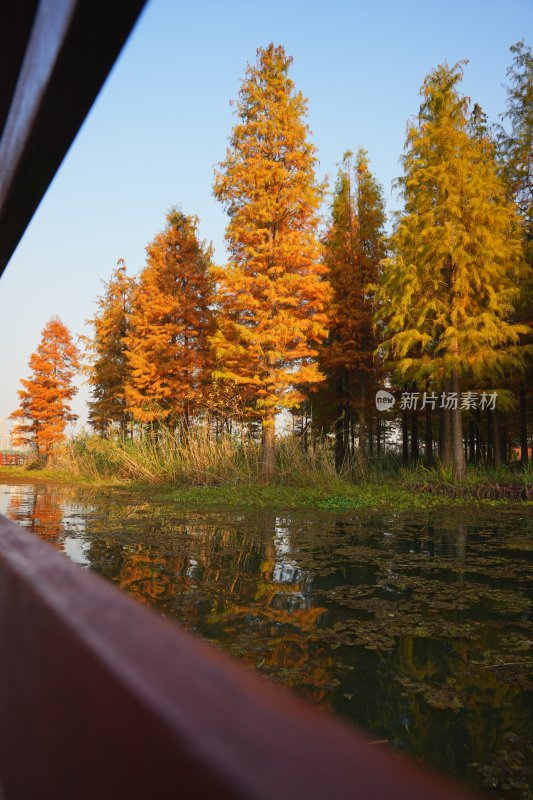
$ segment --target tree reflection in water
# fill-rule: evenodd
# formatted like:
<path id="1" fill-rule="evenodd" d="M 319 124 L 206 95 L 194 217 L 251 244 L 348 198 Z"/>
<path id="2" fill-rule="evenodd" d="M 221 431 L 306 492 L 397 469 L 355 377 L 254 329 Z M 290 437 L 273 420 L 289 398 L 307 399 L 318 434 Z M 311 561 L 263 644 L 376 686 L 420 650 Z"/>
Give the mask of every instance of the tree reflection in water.
<path id="1" fill-rule="evenodd" d="M 142 602 L 177 620 L 273 679 L 366 727 L 375 734 L 468 781 L 491 789 L 504 798 L 529 797 L 531 751 L 531 596 L 532 576 L 531 521 L 520 507 L 437 510 L 431 514 L 324 514 L 181 510 L 168 501 L 151 504 L 131 492 L 94 493 L 59 487 L 1 486 L 0 510 L 111 580 Z"/>

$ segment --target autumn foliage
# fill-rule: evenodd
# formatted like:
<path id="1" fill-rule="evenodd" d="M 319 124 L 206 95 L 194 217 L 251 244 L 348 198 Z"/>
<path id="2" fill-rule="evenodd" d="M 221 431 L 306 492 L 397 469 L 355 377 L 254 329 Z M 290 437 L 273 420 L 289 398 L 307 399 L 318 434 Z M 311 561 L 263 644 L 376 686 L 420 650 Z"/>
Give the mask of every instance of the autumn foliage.
<path id="1" fill-rule="evenodd" d="M 31 376 L 20 381 L 24 388 L 19 391 L 20 407 L 12 413 L 10 418 L 16 421 L 13 433 L 14 443 L 33 446 L 39 458 L 46 458 L 50 453 L 54 445 L 65 439 L 65 430 L 67 423 L 77 420 L 77 416 L 71 412 L 70 403 L 77 391 L 72 381 L 79 367 L 77 349 L 67 328 L 58 317 L 53 317 L 43 329 L 41 341 L 29 361 Z"/>
<path id="2" fill-rule="evenodd" d="M 321 262 L 318 238 L 319 210 L 323 189 L 315 177 L 316 157 L 305 119 L 308 104 L 288 76 L 291 60 L 280 47 L 271 46 L 258 50 L 257 65 L 248 67 L 237 104 L 238 121 L 234 128 L 229 148 L 215 180 L 215 196 L 226 206 L 229 216 L 226 238 L 231 259 L 225 268 L 217 270 L 219 326 L 212 342 L 218 363 L 218 375 L 241 386 L 249 411 L 263 422 L 264 472 L 268 478 L 274 470 L 274 417 L 280 410 L 294 408 L 303 401 L 305 389 L 323 380 L 316 359 L 318 347 L 326 335 L 326 309 L 330 296 L 330 286 L 324 279 L 328 268 Z"/>
<path id="3" fill-rule="evenodd" d="M 386 218 L 383 194 L 364 149 L 343 156 L 323 221 L 326 184 L 317 177 L 318 162 L 307 120 L 307 101 L 291 80 L 291 59 L 280 45 L 258 48 L 256 64 L 248 65 L 235 106 L 235 122 L 224 159 L 215 171 L 214 195 L 227 212 L 227 264 L 214 265 L 211 247 L 199 237 L 199 220 L 173 208 L 162 231 L 148 244 L 146 263 L 134 279 L 119 262 L 97 303 L 89 345 L 90 423 L 101 436 L 116 439 L 127 449 L 133 438 L 151 455 L 165 453 L 166 474 L 171 476 L 179 447 L 204 458 L 200 481 L 221 480 L 217 459 L 205 454 L 224 451 L 260 454 L 262 477 L 268 480 L 283 463 L 283 449 L 276 450 L 276 418 L 293 425 L 293 445 L 306 456 L 320 440 L 317 451 L 330 453 L 332 472 L 359 474 L 385 447 L 413 466 L 420 460 L 419 443 L 424 438 L 426 465 L 435 464 L 434 455 L 460 479 L 466 474 L 465 453 L 471 463 L 498 463 L 520 445 L 521 461 L 527 463 L 532 340 L 531 173 L 533 62 L 530 49 L 522 41 L 512 48 L 515 60 L 509 74 L 508 130 L 491 128 L 482 109 L 460 93 L 463 64 L 438 66 L 424 80 L 418 117 L 409 123 L 399 184 L 403 201 L 390 236 L 385 235 Z M 47 455 L 73 417 L 69 405 L 77 356 L 69 333 L 58 319 L 52 319 L 30 364 L 32 376 L 22 384 L 20 409 L 14 413 L 17 441 L 33 443 L 40 454 Z M 375 408 L 377 389 L 432 395 L 454 394 L 458 401 L 448 407 Z M 492 409 L 460 408 L 461 393 L 498 390 L 498 406 Z"/>
<path id="4" fill-rule="evenodd" d="M 507 197 L 505 184 L 499 172 L 494 145 L 473 122 L 468 100 L 457 92 L 463 68 L 443 65 L 428 76 L 421 90 L 422 100 L 417 124 L 409 127 L 403 160 L 404 174 L 400 181 L 405 201 L 405 210 L 400 216 L 391 243 L 394 254 L 386 263 L 378 296 L 378 318 L 385 323 L 384 349 L 394 360 L 396 369 L 404 377 L 431 384 L 436 389 L 448 388 L 460 397 L 462 378 L 501 378 L 508 370 L 524 368 L 524 359 L 519 338 L 526 328 L 512 320 L 514 304 L 518 298 L 517 285 L 524 267 L 522 239 L 516 207 Z M 465 463 L 461 408 L 453 409 L 451 430 L 454 472 L 459 479 L 465 476 Z"/>
<path id="5" fill-rule="evenodd" d="M 379 362 L 375 354 L 377 343 L 374 327 L 373 291 L 369 287 L 377 282 L 379 265 L 386 253 L 384 228 L 385 216 L 381 189 L 370 171 L 366 152 L 360 149 L 354 161 L 351 153 L 347 152 L 339 169 L 333 197 L 330 222 L 324 240 L 324 263 L 328 267 L 329 279 L 333 289 L 333 299 L 328 311 L 328 337 L 320 351 L 320 365 L 327 376 L 330 402 L 335 414 L 336 456 L 337 466 L 341 465 L 348 459 L 355 413 L 359 419 L 357 424 L 359 460 L 365 457 L 367 412 L 371 406 L 380 373 Z"/>
<path id="6" fill-rule="evenodd" d="M 213 285 L 210 272 L 211 262 L 211 249 L 197 238 L 197 219 L 174 209 L 168 214 L 166 227 L 147 248 L 147 263 L 133 294 L 128 334 L 125 340 L 129 365 L 129 373 L 125 389 L 128 410 L 136 421 L 144 423 L 159 423 L 165 421 L 173 427 L 179 422 L 187 426 L 190 418 L 201 406 L 211 378 L 211 354 L 207 338 L 214 333 L 213 298 Z"/>

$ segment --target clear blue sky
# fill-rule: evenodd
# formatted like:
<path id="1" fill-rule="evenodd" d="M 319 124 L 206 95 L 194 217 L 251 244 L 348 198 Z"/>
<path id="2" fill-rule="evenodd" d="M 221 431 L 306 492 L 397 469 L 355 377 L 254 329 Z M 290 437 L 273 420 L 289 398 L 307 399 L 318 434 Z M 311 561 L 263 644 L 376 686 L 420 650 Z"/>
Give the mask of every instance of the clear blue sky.
<path id="1" fill-rule="evenodd" d="M 75 334 L 88 333 L 83 322 L 94 313 L 94 299 L 119 258 L 124 258 L 132 274 L 143 268 L 145 245 L 164 224 L 165 213 L 172 204 L 199 216 L 202 237 L 213 241 L 218 262 L 224 261 L 225 214 L 212 195 L 213 166 L 223 159 L 233 120 L 229 100 L 236 97 L 247 62 L 254 62 L 256 48 L 275 41 L 294 57 L 292 77 L 309 101 L 309 120 L 320 161 L 320 175 L 333 175 L 344 150 L 364 146 L 369 152 L 373 168 L 384 189 L 389 212 L 399 206 L 390 182 L 398 176 L 407 120 L 418 112 L 420 86 L 426 74 L 439 63 L 469 59 L 462 89 L 495 120 L 505 106 L 505 74 L 511 60 L 510 45 L 522 38 L 533 40 L 533 3 L 529 0 L 448 0 L 447 4 L 433 0 L 382 0 L 366 3 L 355 0 L 270 0 L 266 3 L 236 1 L 184 3 L 173 0 L 151 0 L 18 248 L 0 284 L 0 417 L 6 417 L 18 404 L 19 379 L 28 375 L 27 361 L 48 318 L 57 313 Z M 82 388 L 74 408 L 84 418 L 87 390 Z"/>

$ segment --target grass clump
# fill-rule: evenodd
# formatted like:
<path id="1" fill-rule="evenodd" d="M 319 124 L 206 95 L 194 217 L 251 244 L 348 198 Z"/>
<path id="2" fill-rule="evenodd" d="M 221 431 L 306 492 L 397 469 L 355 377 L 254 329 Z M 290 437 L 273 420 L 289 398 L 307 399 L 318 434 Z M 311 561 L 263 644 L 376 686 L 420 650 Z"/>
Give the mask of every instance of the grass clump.
<path id="1" fill-rule="evenodd" d="M 95 435 L 82 435 L 55 450 L 44 469 L 35 469 L 35 463 L 22 468 L 3 468 L 3 475 L 32 482 L 39 480 L 86 484 L 152 488 L 170 493 L 177 504 L 220 506 L 310 508 L 327 511 L 381 508 L 404 509 L 428 508 L 445 502 L 519 500 L 532 500 L 532 471 L 518 466 L 470 467 L 465 482 L 455 483 L 450 470 L 437 465 L 430 470 L 421 465 L 411 469 L 403 468 L 393 454 L 347 463 L 337 471 L 332 443 L 328 439 L 314 442 L 305 450 L 297 437 L 287 436 L 278 440 L 276 476 L 266 486 L 262 477 L 261 446 L 251 437 L 214 436 L 210 428 L 197 426 L 181 437 L 169 429 L 161 429 L 155 434 L 132 439 L 113 437 L 105 439 Z"/>

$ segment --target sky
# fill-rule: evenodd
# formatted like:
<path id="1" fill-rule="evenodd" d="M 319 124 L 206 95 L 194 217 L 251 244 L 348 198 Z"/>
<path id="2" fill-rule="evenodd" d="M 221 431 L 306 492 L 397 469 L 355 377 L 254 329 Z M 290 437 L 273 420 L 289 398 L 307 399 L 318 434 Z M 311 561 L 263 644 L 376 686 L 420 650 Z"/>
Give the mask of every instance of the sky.
<path id="1" fill-rule="evenodd" d="M 267 3 L 236 0 L 184 3 L 173 0 L 149 0 L 144 12 L 35 215 L 0 282 L 0 419 L 17 408 L 20 378 L 29 376 L 28 361 L 50 316 L 59 315 L 75 336 L 91 333 L 85 323 L 94 313 L 96 300 L 119 258 L 124 258 L 131 274 L 138 274 L 145 262 L 145 246 L 165 224 L 165 215 L 172 205 L 199 217 L 201 237 L 214 243 L 216 263 L 224 263 L 225 211 L 212 195 L 214 166 L 223 160 L 235 117 L 229 100 L 236 98 L 247 64 L 255 62 L 257 47 L 280 43 L 294 59 L 291 76 L 309 102 L 309 123 L 318 152 L 320 177 L 333 176 L 344 151 L 366 147 L 372 168 L 383 187 L 389 213 L 402 205 L 391 185 L 399 173 L 407 122 L 419 112 L 419 89 L 426 75 L 440 63 L 468 59 L 461 90 L 484 108 L 491 121 L 496 121 L 506 104 L 506 71 L 511 62 L 510 46 L 523 37 L 531 45 L 533 26 L 532 0 L 447 0 L 382 0 L 373 3 L 344 0 L 271 0 Z M 72 407 L 80 416 L 78 430 L 85 424 L 88 389 L 82 385 Z"/>

